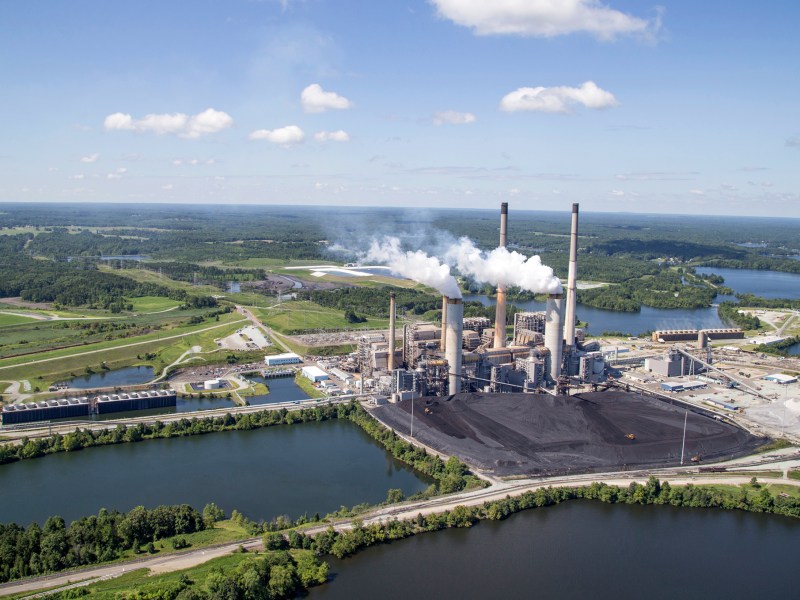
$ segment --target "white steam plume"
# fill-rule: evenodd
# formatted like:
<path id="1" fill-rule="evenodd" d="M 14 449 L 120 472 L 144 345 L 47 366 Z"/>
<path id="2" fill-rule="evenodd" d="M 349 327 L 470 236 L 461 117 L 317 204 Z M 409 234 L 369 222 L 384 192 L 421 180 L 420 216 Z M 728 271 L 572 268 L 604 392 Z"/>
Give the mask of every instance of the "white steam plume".
<path id="1" fill-rule="evenodd" d="M 554 274 L 552 268 L 542 264 L 539 255 L 528 257 L 515 251 L 509 252 L 505 247 L 499 247 L 487 253 L 481 251 L 468 238 L 462 237 L 457 244 L 450 247 L 445 254 L 445 260 L 449 263 L 455 265 L 462 274 L 470 276 L 480 283 L 489 283 L 496 286 L 516 286 L 531 292 L 553 294 L 562 292 L 562 283 Z"/>
<path id="2" fill-rule="evenodd" d="M 414 251 L 402 251 L 399 238 L 393 237 L 386 237 L 383 241 L 373 240 L 364 260 L 385 264 L 398 274 L 434 288 L 443 294 L 451 298 L 461 298 L 461 292 L 455 279 L 450 272 L 450 267 L 446 264 L 420 250 Z"/>

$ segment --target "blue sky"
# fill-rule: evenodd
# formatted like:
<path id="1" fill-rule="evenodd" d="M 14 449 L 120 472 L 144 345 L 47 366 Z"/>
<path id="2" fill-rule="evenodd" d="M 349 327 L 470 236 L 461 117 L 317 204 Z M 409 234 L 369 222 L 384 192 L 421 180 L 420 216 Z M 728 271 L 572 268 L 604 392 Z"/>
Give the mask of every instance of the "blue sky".
<path id="1" fill-rule="evenodd" d="M 576 200 L 583 210 L 789 216 L 800 217 L 800 68 L 799 3 L 683 0 L 650 5 L 634 1 L 452 0 L 370 2 L 365 0 L 48 1 L 4 0 L 0 5 L 0 107 L 5 118 L 0 144 L 0 201 L 164 202 L 492 207 L 505 200 L 518 209 L 563 209 Z"/>

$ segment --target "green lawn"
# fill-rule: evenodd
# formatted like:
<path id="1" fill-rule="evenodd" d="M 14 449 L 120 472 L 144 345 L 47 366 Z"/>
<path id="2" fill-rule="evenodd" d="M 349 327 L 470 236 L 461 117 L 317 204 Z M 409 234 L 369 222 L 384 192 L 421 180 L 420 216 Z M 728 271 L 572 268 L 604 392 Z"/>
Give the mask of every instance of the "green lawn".
<path id="1" fill-rule="evenodd" d="M 31 317 L 22 316 L 13 314 L 7 314 L 0 311 L 0 327 L 6 327 L 20 324 L 25 323 L 30 323 L 38 320 Z"/>
<path id="2" fill-rule="evenodd" d="M 256 309 L 257 314 L 267 326 L 281 333 L 287 333 L 298 330 L 360 329 L 365 328 L 388 328 L 388 319 L 368 318 L 366 323 L 353 324 L 345 320 L 343 312 L 335 309 L 324 307 L 308 301 L 287 301 L 273 308 L 265 309 Z"/>
<path id="3" fill-rule="evenodd" d="M 133 306 L 133 312 L 142 313 L 162 311 L 180 306 L 182 303 L 178 301 L 167 298 L 154 296 L 143 296 L 145 297 L 131 298 L 128 300 Z"/>

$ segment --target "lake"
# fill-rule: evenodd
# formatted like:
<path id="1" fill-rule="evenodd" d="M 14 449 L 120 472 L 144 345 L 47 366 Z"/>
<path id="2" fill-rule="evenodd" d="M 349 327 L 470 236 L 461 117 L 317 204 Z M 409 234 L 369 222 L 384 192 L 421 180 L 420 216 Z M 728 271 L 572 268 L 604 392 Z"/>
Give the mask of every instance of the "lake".
<path id="1" fill-rule="evenodd" d="M 660 309 L 643 306 L 639 313 L 629 313 L 600 309 L 578 303 L 576 310 L 577 316 L 581 321 L 590 323 L 586 331 L 591 335 L 598 335 L 605 331 L 617 331 L 638 335 L 646 331 L 672 329 L 695 329 L 728 327 L 717 314 L 717 309 L 713 307 L 698 309 Z M 536 301 L 516 301 L 510 300 L 508 304 L 513 304 L 525 311 L 545 311 L 545 303 Z M 478 301 L 487 306 L 495 306 L 496 299 L 482 295 L 464 295 L 464 301 Z"/>
<path id="2" fill-rule="evenodd" d="M 773 271 L 719 268 L 715 267 L 700 267 L 695 270 L 699 274 L 709 274 L 713 273 L 722 276 L 725 281 L 725 285 L 737 292 L 757 295 L 766 298 L 783 298 L 800 299 L 800 274 Z"/>
<path id="3" fill-rule="evenodd" d="M 65 382 L 70 388 L 82 389 L 105 388 L 119 386 L 136 385 L 149 382 L 155 377 L 153 368 L 149 366 L 134 366 L 115 370 L 105 371 L 101 371 L 91 374 L 82 375 Z"/>
<path id="4" fill-rule="evenodd" d="M 588 501 L 573 501 L 555 506 L 524 511 L 504 521 L 484 521 L 469 529 L 453 529 L 421 535 L 368 549 L 346 560 L 330 560 L 334 581 L 311 590 L 310 600 L 330 600 L 379 597 L 383 600 L 405 600 L 409 598 L 471 599 L 497 598 L 510 599 L 550 598 L 567 599 L 618 599 L 797 598 L 797 583 L 791 563 L 800 535 L 800 520 L 768 515 L 710 509 L 692 509 L 663 506 L 610 505 Z"/>
<path id="5" fill-rule="evenodd" d="M 310 399 L 309 397 L 294 381 L 293 377 L 287 377 L 265 378 L 258 376 L 246 377 L 250 381 L 264 383 L 268 386 L 270 393 L 265 395 L 250 396 L 245 399 L 252 405 L 268 404 L 304 400 Z"/>
<path id="6" fill-rule="evenodd" d="M 425 489 L 431 482 L 391 456 L 356 425 L 348 421 L 333 420 L 242 431 L 234 431 L 89 448 L 74 453 L 62 453 L 0 466 L 0 522 L 43 523 L 48 516 L 58 514 L 68 521 L 95 513 L 102 507 L 126 511 L 138 505 L 153 507 L 158 505 L 187 503 L 201 510 L 208 502 L 215 502 L 229 514 L 234 508 L 253 519 L 269 519 L 284 514 L 294 517 L 318 512 L 323 515 L 345 505 L 385 500 L 387 489 L 400 488 L 408 495 Z"/>

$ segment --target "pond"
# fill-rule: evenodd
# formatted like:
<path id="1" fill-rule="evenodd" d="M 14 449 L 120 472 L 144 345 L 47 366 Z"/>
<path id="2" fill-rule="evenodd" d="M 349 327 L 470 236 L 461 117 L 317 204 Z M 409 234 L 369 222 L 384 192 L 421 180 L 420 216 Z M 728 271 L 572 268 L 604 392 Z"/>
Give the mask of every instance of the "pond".
<path id="1" fill-rule="evenodd" d="M 732 269 L 712 267 L 699 267 L 695 271 L 700 274 L 716 274 L 722 276 L 725 281 L 724 285 L 732 288 L 734 292 L 752 294 L 766 298 L 781 298 L 800 299 L 800 274 L 761 270 L 737 269 Z"/>
<path id="2" fill-rule="evenodd" d="M 70 388 L 83 389 L 105 388 L 119 386 L 137 385 L 151 381 L 155 376 L 153 368 L 149 366 L 135 366 L 114 370 L 97 372 L 80 376 L 65 382 Z"/>
<path id="3" fill-rule="evenodd" d="M 310 398 L 294 381 L 294 377 L 278 377 L 266 379 L 259 376 L 251 376 L 246 378 L 251 382 L 265 383 L 269 389 L 269 394 L 263 395 L 250 396 L 245 399 L 252 405 L 269 404 L 306 400 Z"/>

